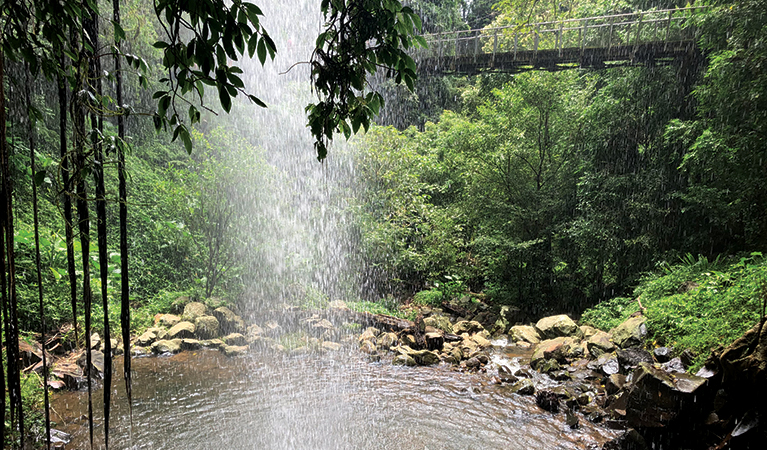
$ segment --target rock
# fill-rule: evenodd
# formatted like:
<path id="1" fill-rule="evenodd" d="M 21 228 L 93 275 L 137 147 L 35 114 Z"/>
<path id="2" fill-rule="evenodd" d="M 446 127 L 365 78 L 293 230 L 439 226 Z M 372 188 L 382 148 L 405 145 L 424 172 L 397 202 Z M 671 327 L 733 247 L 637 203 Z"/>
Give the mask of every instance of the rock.
<path id="1" fill-rule="evenodd" d="M 104 355 L 101 351 L 95 350 L 91 350 L 91 377 L 96 378 L 102 378 L 104 370 Z M 87 361 L 87 355 L 84 353 L 78 358 L 77 363 L 83 370 L 83 374 L 87 376 L 87 369 L 86 371 Z"/>
<path id="2" fill-rule="evenodd" d="M 549 370 L 545 372 L 552 380 L 561 382 L 565 381 L 569 381 L 571 378 L 570 373 L 565 370 Z"/>
<path id="3" fill-rule="evenodd" d="M 661 363 L 664 363 L 670 360 L 673 353 L 673 348 L 669 347 L 660 347 L 653 350 L 653 354 L 656 360 Z"/>
<path id="4" fill-rule="evenodd" d="M 605 389 L 608 395 L 613 395 L 623 389 L 626 383 L 626 376 L 618 373 L 614 373 L 605 378 L 604 383 Z"/>
<path id="5" fill-rule="evenodd" d="M 528 378 L 523 378 L 517 382 L 512 385 L 510 389 L 511 393 L 515 393 L 521 395 L 533 395 L 535 392 L 535 388 L 532 380 Z"/>
<path id="6" fill-rule="evenodd" d="M 558 315 L 556 316 L 551 316 L 540 319 L 535 325 L 534 327 L 540 336 L 544 339 L 552 339 L 558 337 L 576 336 L 581 337 L 581 331 L 575 322 L 566 315 Z"/>
<path id="7" fill-rule="evenodd" d="M 511 369 L 504 365 L 500 365 L 498 368 L 498 374 L 500 381 L 508 383 L 515 383 L 520 380 L 516 376 L 512 374 Z"/>
<path id="8" fill-rule="evenodd" d="M 181 352 L 181 347 L 182 339 L 173 339 L 171 340 L 163 340 L 157 341 L 151 345 L 151 349 L 153 353 L 158 354 L 173 354 Z"/>
<path id="9" fill-rule="evenodd" d="M 567 411 L 566 412 L 566 423 L 571 429 L 575 429 L 579 428 L 579 420 L 577 416 L 570 410 L 569 410 Z"/>
<path id="10" fill-rule="evenodd" d="M 252 344 L 261 338 L 263 334 L 263 329 L 257 325 L 253 324 L 247 328 L 247 332 L 246 337 L 249 343 Z"/>
<path id="11" fill-rule="evenodd" d="M 226 336 L 222 338 L 225 344 L 231 346 L 245 346 L 248 344 L 246 338 L 242 334 L 238 333 L 231 333 Z"/>
<path id="12" fill-rule="evenodd" d="M 478 333 L 471 337 L 471 341 L 472 340 L 477 343 L 478 348 L 483 349 L 491 347 L 492 345 L 491 341 L 487 339 L 480 334 Z"/>
<path id="13" fill-rule="evenodd" d="M 650 364 L 654 364 L 654 359 L 650 353 L 644 350 L 637 348 L 629 348 L 625 349 L 617 350 L 617 357 L 620 364 L 626 373 L 627 372 L 634 369 L 642 362 Z"/>
<path id="14" fill-rule="evenodd" d="M 369 327 L 364 330 L 362 334 L 359 336 L 358 340 L 361 344 L 364 341 L 370 341 L 375 344 L 377 342 L 376 338 L 382 333 L 379 329 L 373 327 Z"/>
<path id="15" fill-rule="evenodd" d="M 246 354 L 249 348 L 247 345 L 240 346 L 232 345 L 224 345 L 219 348 L 220 352 L 221 350 L 227 357 L 231 357 L 240 356 Z"/>
<path id="16" fill-rule="evenodd" d="M 195 334 L 198 339 L 205 340 L 212 339 L 220 335 L 220 324 L 216 317 L 209 315 L 203 315 L 198 317 L 194 320 Z"/>
<path id="17" fill-rule="evenodd" d="M 135 344 L 139 346 L 144 347 L 148 346 L 155 342 L 157 338 L 156 334 L 150 331 L 147 331 L 144 333 L 135 340 Z"/>
<path id="18" fill-rule="evenodd" d="M 310 326 L 310 331 L 313 335 L 331 337 L 335 335 L 337 331 L 336 329 L 330 321 L 326 319 L 322 319 L 312 322 Z"/>
<path id="19" fill-rule="evenodd" d="M 138 357 L 147 356 L 149 353 L 145 347 L 141 346 L 132 346 L 131 349 L 131 355 L 135 357 Z"/>
<path id="20" fill-rule="evenodd" d="M 151 327 L 146 330 L 149 332 L 151 332 L 155 334 L 157 339 L 160 340 L 166 339 L 168 336 L 168 331 L 163 328 L 153 327 Z"/>
<path id="21" fill-rule="evenodd" d="M 644 341 L 647 335 L 646 320 L 645 316 L 639 316 L 635 317 L 632 317 L 619 325 L 611 331 L 613 341 L 618 347 L 625 348 L 640 346 Z"/>
<path id="22" fill-rule="evenodd" d="M 393 365 L 416 366 L 417 364 L 415 360 L 411 357 L 406 354 L 400 354 L 396 356 L 395 357 L 392 362 Z"/>
<path id="23" fill-rule="evenodd" d="M 212 339 L 210 340 L 201 340 L 200 343 L 203 347 L 219 349 L 226 344 L 220 339 Z"/>
<path id="24" fill-rule="evenodd" d="M 586 344 L 589 354 L 596 358 L 597 358 L 606 353 L 611 353 L 615 350 L 615 346 L 611 339 L 611 335 L 603 331 L 598 331 L 587 339 Z"/>
<path id="25" fill-rule="evenodd" d="M 166 327 L 172 327 L 179 323 L 182 319 L 176 315 L 170 314 L 164 314 L 159 317 L 159 321 L 158 322 L 162 325 Z"/>
<path id="26" fill-rule="evenodd" d="M 536 393 L 536 404 L 543 409 L 552 413 L 556 414 L 559 410 L 559 396 L 555 393 L 550 391 L 542 390 Z"/>
<path id="27" fill-rule="evenodd" d="M 706 379 L 687 374 L 679 374 L 684 376 L 684 381 L 679 383 L 677 378 L 650 364 L 641 362 L 632 374 L 632 385 L 628 393 L 626 405 L 626 419 L 629 425 L 634 428 L 643 427 L 666 427 L 681 411 L 683 402 L 692 400 L 695 391 L 705 383 Z"/>
<path id="28" fill-rule="evenodd" d="M 465 361 L 464 364 L 468 369 L 473 369 L 475 370 L 480 368 L 482 364 L 478 358 L 476 357 L 471 357 Z"/>
<path id="29" fill-rule="evenodd" d="M 594 361 L 590 361 L 587 366 L 589 368 L 593 370 L 600 371 L 608 376 L 620 372 L 620 365 L 617 358 L 616 354 L 604 354 Z"/>
<path id="30" fill-rule="evenodd" d="M 200 341 L 195 339 L 182 339 L 181 346 L 181 350 L 186 351 L 192 351 L 200 349 L 202 346 Z"/>
<path id="31" fill-rule="evenodd" d="M 457 323 L 453 325 L 453 334 L 462 335 L 460 334 L 466 333 L 473 334 L 484 330 L 484 328 L 479 322 L 475 321 L 468 321 L 464 320 Z"/>
<path id="32" fill-rule="evenodd" d="M 475 341 L 469 337 L 465 337 L 458 345 L 461 350 L 462 354 L 466 356 L 471 355 L 477 352 L 480 348 L 476 341 Z"/>
<path id="33" fill-rule="evenodd" d="M 580 327 L 582 338 L 583 339 L 588 339 L 596 334 L 602 330 L 599 330 L 593 327 L 586 325 L 581 325 Z"/>
<path id="34" fill-rule="evenodd" d="M 520 308 L 508 306 L 502 306 L 499 312 L 500 318 L 510 325 L 514 325 L 520 322 L 523 318 L 524 314 Z"/>
<path id="35" fill-rule="evenodd" d="M 418 350 L 420 351 L 415 351 L 409 355 L 415 360 L 417 364 L 425 366 L 437 364 L 441 361 L 438 354 L 432 351 L 428 350 Z"/>
<path id="36" fill-rule="evenodd" d="M 561 370 L 560 364 L 554 359 L 544 359 L 538 363 L 535 369 L 542 373 L 548 373 Z"/>
<path id="37" fill-rule="evenodd" d="M 426 342 L 428 350 L 436 350 L 438 351 L 442 349 L 444 345 L 444 337 L 442 333 L 436 332 L 428 332 L 424 335 Z"/>
<path id="38" fill-rule="evenodd" d="M 182 316 L 182 320 L 190 322 L 194 322 L 196 318 L 206 315 L 207 311 L 207 307 L 203 303 L 197 302 L 192 302 L 185 305 L 184 310 Z"/>
<path id="39" fill-rule="evenodd" d="M 118 349 L 122 349 L 121 348 L 117 339 L 110 339 L 110 350 L 113 355 L 122 354 L 122 350 L 118 354 Z M 104 342 L 103 341 L 99 349 L 99 351 L 103 353 L 107 350 Z"/>
<path id="40" fill-rule="evenodd" d="M 218 307 L 210 314 L 217 319 L 221 334 L 241 333 L 240 334 L 246 333 L 246 328 L 243 319 L 237 315 L 227 307 Z"/>
<path id="41" fill-rule="evenodd" d="M 366 340 L 361 342 L 360 346 L 360 350 L 364 353 L 371 354 L 378 351 L 375 343 L 370 340 Z"/>
<path id="42" fill-rule="evenodd" d="M 533 368 L 537 369 L 538 364 L 543 360 L 554 359 L 560 363 L 566 363 L 569 357 L 577 357 L 581 351 L 577 341 L 570 337 L 558 337 L 556 338 L 543 341 L 538 344 L 531 358 L 530 364 Z"/>
<path id="43" fill-rule="evenodd" d="M 264 334 L 272 338 L 279 336 L 282 332 L 282 327 L 277 322 L 273 321 L 269 321 L 264 324 L 263 330 Z"/>
<path id="44" fill-rule="evenodd" d="M 438 315 L 434 315 L 429 317 L 424 318 L 424 322 L 427 327 L 433 327 L 440 330 L 444 331 L 446 333 L 453 333 L 453 326 L 448 318 L 444 316 Z"/>
<path id="45" fill-rule="evenodd" d="M 649 448 L 641 435 L 634 429 L 628 429 L 618 436 L 604 443 L 601 450 L 648 450 Z"/>
<path id="46" fill-rule="evenodd" d="M 195 327 L 193 323 L 189 322 L 179 322 L 171 328 L 168 332 L 168 339 L 193 339 L 195 335 L 194 336 Z"/>
<path id="47" fill-rule="evenodd" d="M 91 349 L 98 349 L 101 345 L 101 339 L 99 334 L 97 333 L 93 333 L 90 337 L 90 341 Z"/>
<path id="48" fill-rule="evenodd" d="M 399 338 L 400 341 L 402 345 L 405 345 L 411 347 L 415 347 L 417 344 L 415 337 L 411 334 L 406 333 L 402 333 Z"/>
<path id="49" fill-rule="evenodd" d="M 669 373 L 682 373 L 686 372 L 685 367 L 680 358 L 676 357 L 662 364 L 661 363 L 661 368 L 665 371 Z"/>
<path id="50" fill-rule="evenodd" d="M 540 336 L 534 327 L 526 325 L 518 325 L 512 327 L 509 331 L 509 337 L 511 341 L 518 342 L 527 342 L 531 344 L 538 344 L 541 340 Z"/>
<path id="51" fill-rule="evenodd" d="M 392 347 L 396 346 L 398 342 L 398 338 L 396 334 L 391 332 L 383 333 L 377 338 L 378 342 L 378 346 L 382 349 L 388 350 Z"/>
<path id="52" fill-rule="evenodd" d="M 321 343 L 321 348 L 326 351 L 338 351 L 342 348 L 340 344 L 333 342 L 329 341 L 325 341 Z"/>

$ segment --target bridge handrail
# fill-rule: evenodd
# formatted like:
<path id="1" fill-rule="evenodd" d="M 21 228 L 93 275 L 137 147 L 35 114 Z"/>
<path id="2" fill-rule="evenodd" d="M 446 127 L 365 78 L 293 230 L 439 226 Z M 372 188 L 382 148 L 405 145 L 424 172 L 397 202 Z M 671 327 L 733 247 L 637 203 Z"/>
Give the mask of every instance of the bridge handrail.
<path id="1" fill-rule="evenodd" d="M 442 32 L 424 35 L 429 45 L 428 49 L 418 51 L 416 57 L 438 56 L 443 57 L 474 56 L 493 53 L 493 59 L 498 52 L 514 52 L 526 50 L 557 50 L 561 51 L 565 48 L 587 48 L 602 47 L 611 48 L 615 45 L 637 45 L 650 42 L 671 42 L 689 40 L 695 38 L 683 34 L 681 25 L 696 13 L 708 9 L 710 6 L 690 6 L 679 8 L 633 12 L 583 18 L 567 19 L 522 25 L 511 25 L 500 27 Z M 577 33 L 577 37 L 573 37 L 573 33 Z M 609 28 L 609 31 L 600 31 Z"/>
<path id="2" fill-rule="evenodd" d="M 545 25 L 562 24 L 576 22 L 586 22 L 594 20 L 611 19 L 623 17 L 640 16 L 659 14 L 666 14 L 687 11 L 693 11 L 709 9 L 709 5 L 699 5 L 686 7 L 658 10 L 638 11 L 634 12 L 609 15 L 595 16 L 584 18 L 579 18 L 565 19 L 554 21 L 532 23 L 523 26 L 517 25 L 510 25 L 499 27 L 449 31 L 425 34 L 423 36 L 428 42 L 443 35 L 466 34 L 472 34 L 472 38 L 478 33 L 487 33 L 496 31 L 500 31 L 518 28 L 528 28 L 537 27 Z M 628 22 L 617 22 L 613 25 L 639 23 L 639 20 Z M 654 21 L 660 21 L 664 22 L 669 19 L 654 19 Z M 573 29 L 578 29 L 583 27 L 574 27 Z M 602 26 L 609 26 L 609 23 Z"/>

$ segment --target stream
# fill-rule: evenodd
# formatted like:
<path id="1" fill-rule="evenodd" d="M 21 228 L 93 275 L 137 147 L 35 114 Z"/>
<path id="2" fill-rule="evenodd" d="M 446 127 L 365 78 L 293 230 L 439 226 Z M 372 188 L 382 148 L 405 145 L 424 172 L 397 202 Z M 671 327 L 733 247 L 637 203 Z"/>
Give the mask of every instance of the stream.
<path id="1" fill-rule="evenodd" d="M 596 449 L 616 434 L 582 419 L 580 427 L 572 431 L 565 422 L 565 413 L 553 415 L 537 407 L 533 396 L 521 396 L 508 393 L 508 386 L 494 384 L 491 374 L 457 372 L 448 366 L 416 367 L 393 366 L 388 358 L 373 363 L 351 345 L 341 351 L 322 354 L 312 353 L 288 356 L 268 350 L 254 350 L 248 357 L 228 358 L 216 350 L 185 352 L 172 356 L 135 358 L 133 362 L 133 424 L 132 428 L 121 376 L 115 379 L 110 428 L 110 449 L 402 449 Z M 88 449 L 87 394 L 83 392 L 64 392 L 56 395 L 53 402 L 55 427 L 74 435 L 67 449 Z M 103 448 L 103 413 L 101 409 L 103 390 L 94 390 L 93 400 L 96 418 L 96 448 Z M 522 357 L 496 350 L 493 360 L 517 367 Z M 115 360 L 115 369 L 121 368 L 122 359 Z"/>

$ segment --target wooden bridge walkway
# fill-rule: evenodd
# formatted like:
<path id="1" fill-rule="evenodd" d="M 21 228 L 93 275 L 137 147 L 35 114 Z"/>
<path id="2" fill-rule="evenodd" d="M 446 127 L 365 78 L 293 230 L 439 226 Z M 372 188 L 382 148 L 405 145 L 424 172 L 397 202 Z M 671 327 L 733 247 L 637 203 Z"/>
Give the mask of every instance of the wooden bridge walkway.
<path id="1" fill-rule="evenodd" d="M 476 74 L 484 72 L 503 72 L 514 73 L 531 70 L 555 71 L 576 68 L 601 68 L 628 65 L 664 65 L 698 52 L 696 42 L 698 35 L 692 19 L 704 10 L 705 5 L 673 9 L 630 13 L 502 27 L 439 33 L 424 36 L 429 44 L 428 49 L 420 49 L 414 56 L 421 72 L 461 74 Z"/>

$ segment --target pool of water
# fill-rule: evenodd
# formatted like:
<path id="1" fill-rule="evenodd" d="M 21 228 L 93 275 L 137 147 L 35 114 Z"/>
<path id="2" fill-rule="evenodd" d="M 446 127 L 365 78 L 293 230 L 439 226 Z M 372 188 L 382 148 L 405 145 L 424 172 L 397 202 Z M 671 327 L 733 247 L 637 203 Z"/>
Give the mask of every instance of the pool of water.
<path id="1" fill-rule="evenodd" d="M 581 420 L 581 428 L 573 430 L 566 425 L 564 413 L 553 415 L 537 407 L 533 397 L 510 394 L 507 386 L 494 384 L 491 374 L 457 372 L 448 366 L 426 367 L 400 367 L 391 365 L 390 360 L 370 362 L 354 348 L 337 352 L 289 356 L 258 349 L 248 357 L 228 358 L 217 351 L 206 350 L 163 357 L 134 359 L 133 404 L 132 426 L 121 379 L 115 380 L 110 430 L 110 449 L 310 449 L 314 450 L 333 449 L 587 449 L 598 448 L 615 433 Z M 67 449 L 88 448 L 87 397 L 82 391 L 56 394 L 53 404 L 56 427 L 74 435 Z M 100 408 L 102 390 L 96 390 L 93 397 L 98 419 L 96 424 L 97 448 L 103 448 L 103 414 Z M 517 355 L 499 353 L 493 361 L 517 365 Z"/>

